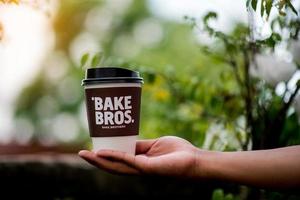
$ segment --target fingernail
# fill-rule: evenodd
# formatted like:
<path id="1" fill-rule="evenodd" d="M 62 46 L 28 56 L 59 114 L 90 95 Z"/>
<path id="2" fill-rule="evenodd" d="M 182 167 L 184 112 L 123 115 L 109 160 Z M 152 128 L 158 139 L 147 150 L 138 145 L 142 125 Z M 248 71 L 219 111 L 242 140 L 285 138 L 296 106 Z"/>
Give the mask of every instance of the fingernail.
<path id="1" fill-rule="evenodd" d="M 84 156 L 87 151 L 86 150 L 82 150 L 80 151 L 79 151 L 78 155 L 80 156 Z"/>

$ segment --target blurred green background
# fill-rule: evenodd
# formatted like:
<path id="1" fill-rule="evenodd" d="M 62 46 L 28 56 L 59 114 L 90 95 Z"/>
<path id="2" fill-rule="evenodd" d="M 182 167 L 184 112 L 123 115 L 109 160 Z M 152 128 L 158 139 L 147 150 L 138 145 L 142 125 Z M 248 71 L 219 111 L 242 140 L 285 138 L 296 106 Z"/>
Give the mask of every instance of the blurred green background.
<path id="1" fill-rule="evenodd" d="M 23 89 L 16 104 L 15 111 L 15 119 L 21 127 L 17 130 L 23 130 L 19 134 L 24 134 L 24 127 L 33 127 L 33 134 L 31 140 L 41 141 L 45 143 L 80 143 L 84 141 L 89 144 L 88 132 L 86 122 L 83 89 L 80 84 L 84 76 L 85 69 L 80 66 L 79 59 L 85 53 L 95 54 L 102 51 L 105 55 L 103 66 L 116 66 L 125 67 L 139 71 L 145 80 L 143 91 L 140 138 L 153 138 L 165 135 L 175 135 L 184 137 L 201 148 L 204 144 L 206 134 L 209 129 L 216 143 L 215 149 L 240 149 L 237 139 L 235 134 L 242 134 L 232 130 L 231 123 L 243 118 L 243 112 L 239 98 L 223 101 L 228 96 L 238 95 L 238 87 L 233 79 L 231 69 L 217 60 L 201 51 L 199 41 L 194 30 L 186 21 L 168 20 L 154 15 L 149 9 L 149 1 L 97 1 L 79 2 L 68 0 L 62 2 L 55 17 L 53 24 L 55 32 L 56 42 L 55 50 L 46 58 L 42 67 L 32 82 Z M 209 141 L 205 147 L 210 149 Z"/>
<path id="2" fill-rule="evenodd" d="M 69 0 L 60 2 L 53 20 L 53 25 L 55 37 L 55 49 L 47 56 L 33 81 L 22 90 L 15 106 L 15 119 L 20 133 L 16 133 L 16 137 L 26 134 L 26 128 L 30 127 L 30 140 L 50 144 L 65 143 L 70 144 L 84 142 L 89 147 L 89 140 L 85 114 L 85 106 L 83 100 L 83 89 L 80 84 L 84 76 L 85 69 L 88 65 L 80 66 L 80 57 L 86 53 L 90 53 L 91 57 L 101 51 L 104 55 L 103 66 L 121 66 L 140 71 L 145 80 L 143 91 L 140 137 L 145 138 L 153 138 L 165 135 L 176 135 L 185 138 L 199 147 L 218 150 L 241 150 L 243 142 L 246 138 L 246 122 L 244 101 L 230 65 L 223 62 L 215 56 L 203 51 L 203 44 L 209 43 L 218 53 L 219 57 L 226 57 L 227 52 L 219 43 L 210 38 L 199 38 L 200 31 L 190 26 L 189 20 L 170 20 L 157 16 L 151 9 L 151 1 L 97 1 L 78 2 Z M 238 20 L 236 26 L 233 21 L 228 32 L 234 35 L 239 35 L 245 22 Z M 299 139 L 299 130 L 297 125 L 293 128 L 287 127 L 296 137 L 293 142 L 287 139 L 283 144 L 296 143 Z M 275 92 L 276 86 L 280 82 L 280 78 L 271 88 L 272 98 L 277 99 Z M 292 127 L 296 123 L 297 118 L 293 117 L 290 122 Z M 295 71 L 291 71 L 289 79 Z M 194 16 L 198 18 L 203 16 Z"/>
<path id="3" fill-rule="evenodd" d="M 297 66 L 286 72 L 278 68 L 259 71 L 264 76 L 252 77 L 256 104 L 252 107 L 254 119 L 252 124 L 248 125 L 245 100 L 241 92 L 241 87 L 237 81 L 231 65 L 221 60 L 232 53 L 222 46 L 219 40 L 215 40 L 206 33 L 204 27 L 198 24 L 204 14 L 186 13 L 187 17 L 182 16 L 178 19 L 165 18 L 155 12 L 157 1 L 135 0 L 102 1 L 92 0 L 85 1 L 66 0 L 62 1 L 45 1 L 44 4 L 51 4 L 51 9 L 44 9 L 43 3 L 29 4 L 25 3 L 18 6 L 28 6 L 43 13 L 53 29 L 52 38 L 55 42 L 37 68 L 31 69 L 35 74 L 20 90 L 12 101 L 12 128 L 5 132 L 10 135 L 10 140 L 2 140 L 3 146 L 12 144 L 29 146 L 59 146 L 59 151 L 75 153 L 79 149 L 91 147 L 87 124 L 83 88 L 81 84 L 85 71 L 94 55 L 104 54 L 102 66 L 119 66 L 139 71 L 144 79 L 142 101 L 140 138 L 154 138 L 166 135 L 175 135 L 185 138 L 200 148 L 223 151 L 252 149 L 253 140 L 259 140 L 267 126 L 259 114 L 260 105 L 267 110 L 265 114 L 270 121 L 278 114 L 282 103 L 291 96 L 299 76 Z M 278 146 L 285 146 L 300 143 L 299 113 L 300 101 L 298 95 L 283 117 L 286 121 L 282 122 Z M 241 5 L 244 13 L 241 18 L 232 20 L 230 25 L 224 24 L 226 34 L 233 38 L 233 45 L 239 45 L 248 32 L 246 2 L 240 1 L 232 4 Z M 300 53 L 298 42 L 293 55 L 286 53 L 286 49 L 291 48 L 289 38 L 285 39 L 284 45 L 276 40 L 269 37 L 262 42 L 274 42 L 281 56 L 293 63 Z M 212 195 L 212 199 L 243 199 L 241 190 L 228 194 L 221 189 L 216 189 Z M 0 46 L 0 51 L 9 41 L 5 28 L 4 17 L 0 15 Z M 81 67 L 80 61 L 82 56 L 87 53 L 90 54 L 88 63 Z M 243 62 L 243 57 L 237 51 L 235 59 L 240 67 Z M 263 197 L 278 199 L 287 197 L 275 193 Z M 249 127 L 255 130 L 253 137 L 247 141 Z M 12 77 L 18 70 L 17 65 L 11 74 Z M 214 53 L 208 52 L 206 46 L 212 48 Z M 1 5 L 14 7 L 8 9 L 16 9 L 17 5 Z M 285 77 L 272 75 L 274 71 Z M 286 28 L 291 31 L 297 25 Z M 193 5 L 193 0 L 186 3 Z M 226 8 L 223 12 L 231 12 Z M 265 48 L 262 52 L 270 52 Z M 2 116 L 7 116 L 3 110 Z M 218 3 L 212 4 L 217 7 Z"/>

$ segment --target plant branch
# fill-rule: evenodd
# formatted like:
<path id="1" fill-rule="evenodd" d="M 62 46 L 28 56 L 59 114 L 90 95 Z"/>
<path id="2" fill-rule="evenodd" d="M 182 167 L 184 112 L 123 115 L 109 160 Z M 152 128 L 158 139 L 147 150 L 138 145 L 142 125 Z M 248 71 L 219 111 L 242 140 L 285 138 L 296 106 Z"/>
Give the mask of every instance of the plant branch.
<path id="1" fill-rule="evenodd" d="M 232 67 L 234 74 L 236 80 L 240 86 L 243 85 L 243 82 L 240 76 L 238 71 L 238 67 L 236 61 L 234 60 L 232 55 L 230 55 L 230 59 L 227 61 Z"/>
<path id="2" fill-rule="evenodd" d="M 300 89 L 300 84 L 297 84 L 297 86 L 295 90 L 290 97 L 288 101 L 289 102 L 284 103 L 283 107 L 282 108 L 279 113 L 280 116 L 279 117 L 283 115 L 284 113 L 284 117 L 288 109 L 294 100 L 297 94 Z"/>
<path id="3" fill-rule="evenodd" d="M 250 66 L 250 61 L 248 52 L 245 50 L 243 50 L 244 64 L 244 69 L 245 87 L 246 91 L 245 92 L 245 97 L 246 115 L 246 131 L 247 135 L 245 143 L 243 147 L 244 151 L 245 149 L 246 151 L 251 138 L 251 130 L 253 123 L 252 106 L 253 108 L 252 101 L 252 97 L 251 86 L 249 70 Z"/>

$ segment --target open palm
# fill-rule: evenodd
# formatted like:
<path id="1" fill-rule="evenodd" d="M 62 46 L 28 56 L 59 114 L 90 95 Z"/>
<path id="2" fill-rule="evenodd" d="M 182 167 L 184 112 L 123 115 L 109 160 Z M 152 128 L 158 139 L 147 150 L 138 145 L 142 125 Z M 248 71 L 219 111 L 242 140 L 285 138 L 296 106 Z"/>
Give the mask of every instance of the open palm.
<path id="1" fill-rule="evenodd" d="M 136 151 L 136 155 L 132 155 L 122 152 L 110 150 L 102 150 L 96 153 L 84 150 L 79 152 L 80 156 L 90 163 L 100 168 L 112 173 L 131 174 L 151 174 L 182 177 L 194 177 L 195 172 L 197 148 L 185 140 L 177 137 L 168 137 L 170 136 L 152 140 L 142 140 L 137 142 Z"/>

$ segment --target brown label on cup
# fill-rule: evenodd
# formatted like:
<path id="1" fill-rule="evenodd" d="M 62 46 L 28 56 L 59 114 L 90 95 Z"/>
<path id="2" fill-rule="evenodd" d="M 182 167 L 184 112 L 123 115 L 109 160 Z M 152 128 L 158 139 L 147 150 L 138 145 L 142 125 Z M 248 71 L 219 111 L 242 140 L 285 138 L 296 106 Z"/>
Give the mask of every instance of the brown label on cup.
<path id="1" fill-rule="evenodd" d="M 124 136 L 139 135 L 139 119 L 140 109 L 141 87 L 112 87 L 110 88 L 95 88 L 85 89 L 86 100 L 88 120 L 89 124 L 89 128 L 91 137 L 105 137 L 120 136 Z"/>

